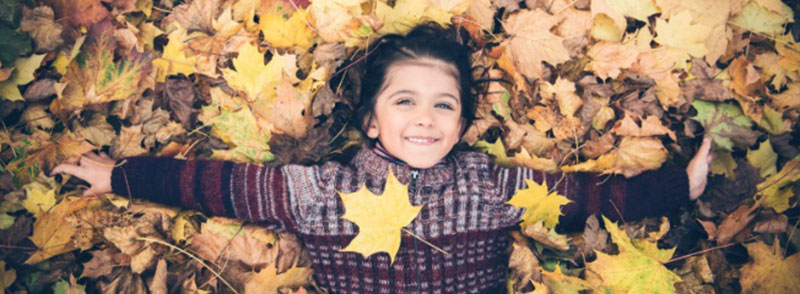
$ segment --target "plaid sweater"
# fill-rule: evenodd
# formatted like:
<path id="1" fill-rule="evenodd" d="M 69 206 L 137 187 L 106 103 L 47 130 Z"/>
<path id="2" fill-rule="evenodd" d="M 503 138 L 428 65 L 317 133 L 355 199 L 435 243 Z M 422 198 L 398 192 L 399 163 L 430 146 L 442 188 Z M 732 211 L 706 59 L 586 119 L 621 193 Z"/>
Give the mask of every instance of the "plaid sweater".
<path id="1" fill-rule="evenodd" d="M 313 262 L 314 276 L 318 284 L 333 293 L 497 293 L 503 289 L 508 263 L 509 231 L 518 226 L 523 210 L 504 204 L 518 189 L 526 188 L 525 180 L 544 181 L 574 202 L 563 207 L 562 226 L 581 228 L 586 217 L 593 213 L 601 213 L 611 218 L 629 220 L 659 214 L 688 202 L 688 181 L 684 169 L 664 168 L 629 179 L 581 173 L 567 175 L 559 181 L 560 176 L 522 168 L 503 168 L 495 164 L 485 154 L 470 152 L 456 153 L 447 157 L 445 163 L 428 169 L 416 170 L 384 158 L 369 149 L 363 149 L 346 166 L 332 161 L 319 166 L 290 165 L 278 168 L 218 161 L 188 161 L 165 158 L 140 157 L 127 159 L 126 163 L 112 171 L 112 185 L 114 193 L 133 196 L 164 204 L 201 210 L 211 214 L 243 219 L 264 224 L 269 228 L 296 234 L 303 240 Z M 445 255 L 405 234 L 393 265 L 385 253 L 374 254 L 365 259 L 358 253 L 340 252 L 358 233 L 357 225 L 339 218 L 345 211 L 337 191 L 352 193 L 364 185 L 375 194 L 382 193 L 389 167 L 401 183 L 409 184 L 409 199 L 413 205 L 424 205 L 418 216 L 407 228 L 417 235 L 450 253 Z"/>

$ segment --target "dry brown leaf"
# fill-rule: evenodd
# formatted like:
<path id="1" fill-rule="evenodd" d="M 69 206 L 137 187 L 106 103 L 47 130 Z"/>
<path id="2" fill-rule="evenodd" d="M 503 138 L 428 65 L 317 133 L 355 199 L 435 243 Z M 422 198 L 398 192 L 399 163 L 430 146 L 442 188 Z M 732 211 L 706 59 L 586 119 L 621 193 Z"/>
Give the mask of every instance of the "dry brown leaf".
<path id="1" fill-rule="evenodd" d="M 86 277 L 96 279 L 110 275 L 114 268 L 125 265 L 129 265 L 130 261 L 130 257 L 112 248 L 104 248 L 106 249 L 88 251 L 93 257 L 87 262 L 83 264 L 83 271 L 80 277 Z"/>
<path id="2" fill-rule="evenodd" d="M 746 204 L 743 204 L 736 210 L 727 216 L 719 226 L 717 229 L 717 233 L 716 238 L 718 243 L 723 244 L 727 243 L 733 239 L 736 235 L 749 225 L 751 221 L 755 218 L 756 214 L 753 213 L 758 206 L 750 206 Z"/>
<path id="3" fill-rule="evenodd" d="M 788 224 L 788 218 L 785 214 L 765 213 L 762 211 L 755 223 L 753 230 L 754 233 L 771 234 L 777 234 L 781 233 L 786 232 Z"/>
<path id="4" fill-rule="evenodd" d="M 508 266 L 512 271 L 511 275 L 524 283 L 533 279 L 538 281 L 541 277 L 541 273 L 538 269 L 539 265 L 539 261 L 528 246 L 525 243 L 515 242 L 512 245 L 512 250 L 509 259 L 509 264 Z"/>
<path id="5" fill-rule="evenodd" d="M 567 50 L 562 43 L 563 39 L 549 31 L 559 22 L 558 17 L 549 14 L 541 10 L 524 10 L 509 17 L 504 25 L 504 29 L 511 36 L 502 43 L 520 73 L 530 79 L 541 78 L 543 73 L 542 60 L 554 66 L 570 59 Z"/>
<path id="6" fill-rule="evenodd" d="M 54 12 L 52 8 L 48 6 L 40 6 L 32 9 L 22 6 L 22 11 L 23 15 L 20 21 L 20 29 L 30 35 L 35 41 L 39 50 L 48 51 L 54 50 L 63 43 L 61 35 L 63 29 L 62 26 L 54 21 Z"/>
<path id="7" fill-rule="evenodd" d="M 157 264 L 153 278 L 148 288 L 149 288 L 151 294 L 168 294 L 167 281 L 167 263 L 162 257 L 157 263 Z"/>
<path id="8" fill-rule="evenodd" d="M 307 285 L 310 283 L 312 271 L 310 268 L 304 268 L 294 267 L 282 273 L 278 274 L 275 267 L 268 266 L 255 274 L 249 282 L 245 286 L 244 294 L 277 294 L 279 289 L 287 287 L 297 287 Z"/>
<path id="9" fill-rule="evenodd" d="M 741 56 L 734 60 L 728 67 L 728 72 L 731 77 L 731 87 L 738 94 L 746 97 L 761 96 L 766 94 L 766 89 L 761 79 L 761 75 L 759 73 L 754 67 L 744 56 Z"/>
<path id="10" fill-rule="evenodd" d="M 587 55 L 593 59 L 587 66 L 588 70 L 594 71 L 597 76 L 603 79 L 610 77 L 616 79 L 624 69 L 630 68 L 634 62 L 638 59 L 638 51 L 622 44 L 604 41 L 596 44 L 590 48 Z"/>
<path id="11" fill-rule="evenodd" d="M 144 154 L 148 152 L 148 150 L 142 147 L 142 142 L 144 138 L 144 134 L 142 132 L 142 124 L 129 127 L 122 127 L 120 131 L 120 135 L 112 140 L 110 155 L 114 158 L 122 158 L 135 156 Z"/>

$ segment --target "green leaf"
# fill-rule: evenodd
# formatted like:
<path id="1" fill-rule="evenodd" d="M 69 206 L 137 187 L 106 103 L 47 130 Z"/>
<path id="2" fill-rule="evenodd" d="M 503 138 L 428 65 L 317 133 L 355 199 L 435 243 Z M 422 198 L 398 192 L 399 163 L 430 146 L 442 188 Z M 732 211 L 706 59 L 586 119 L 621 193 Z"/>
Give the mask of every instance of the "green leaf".
<path id="1" fill-rule="evenodd" d="M 9 67 L 18 56 L 27 54 L 31 52 L 33 48 L 32 45 L 32 40 L 28 35 L 17 32 L 9 28 L 2 24 L 0 24 L 0 62 L 2 62 L 3 67 Z M 1 15 L 8 10 L 4 10 L 5 1 L 0 0 L 0 17 L 4 17 Z"/>
<path id="2" fill-rule="evenodd" d="M 634 243 L 624 230 L 620 230 L 616 224 L 610 221 L 604 216 L 605 225 L 613 241 L 618 247 L 619 255 L 609 255 L 602 252 L 597 252 L 597 258 L 594 262 L 587 264 L 587 280 L 599 288 L 605 288 L 612 293 L 676 293 L 674 283 L 680 281 L 680 277 L 665 267 L 663 263 L 669 260 L 674 253 L 675 249 L 658 249 L 656 243 L 643 240 Z"/>
<path id="3" fill-rule="evenodd" d="M 782 113 L 775 110 L 768 106 L 765 106 L 763 112 L 763 116 L 761 120 L 758 125 L 769 133 L 773 135 L 779 135 L 786 132 L 783 121 L 782 117 Z"/>
<path id="4" fill-rule="evenodd" d="M 746 148 L 754 144 L 759 134 L 751 129 L 753 123 L 751 119 L 743 113 L 741 109 L 738 105 L 727 103 L 717 103 L 700 100 L 695 100 L 691 105 L 697 110 L 697 114 L 693 119 L 699 122 L 705 129 L 705 133 L 712 138 L 715 145 L 720 148 L 729 151 L 733 150 L 734 145 L 741 148 Z"/>
<path id="5" fill-rule="evenodd" d="M 765 178 L 777 172 L 776 163 L 778 156 L 774 151 L 769 140 L 765 140 L 765 141 L 761 143 L 758 149 L 754 150 L 748 150 L 746 157 L 749 163 L 753 166 L 759 169 L 761 177 Z"/>
<path id="6" fill-rule="evenodd" d="M 794 183 L 800 181 L 800 156 L 786 163 L 780 171 L 769 177 L 761 183 L 757 185 L 757 190 L 759 191 L 756 195 L 756 200 L 762 207 L 773 208 L 776 212 L 781 213 L 794 206 L 795 204 L 790 205 L 790 198 L 794 197 L 794 193 L 792 189 Z"/>

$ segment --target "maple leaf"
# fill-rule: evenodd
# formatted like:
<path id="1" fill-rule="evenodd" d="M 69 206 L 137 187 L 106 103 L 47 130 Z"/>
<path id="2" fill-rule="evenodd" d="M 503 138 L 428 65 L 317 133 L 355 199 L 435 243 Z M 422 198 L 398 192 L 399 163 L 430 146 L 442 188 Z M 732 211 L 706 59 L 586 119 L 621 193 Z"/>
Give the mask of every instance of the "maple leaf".
<path id="1" fill-rule="evenodd" d="M 303 9 L 299 9 L 293 12 L 287 10 L 287 5 L 278 5 L 273 9 L 269 9 L 263 12 L 259 15 L 260 19 L 259 25 L 266 41 L 276 48 L 297 48 L 301 50 L 307 49 L 313 45 L 315 34 L 313 27 L 311 27 L 308 13 Z M 287 17 L 288 13 L 292 15 Z"/>
<path id="2" fill-rule="evenodd" d="M 198 57 L 192 54 L 188 49 L 184 43 L 187 38 L 187 33 L 186 29 L 178 25 L 176 29 L 168 35 L 168 42 L 164 49 L 163 54 L 152 62 L 158 69 L 158 75 L 156 79 L 157 82 L 164 82 L 168 75 L 180 74 L 189 75 L 194 72 Z"/>
<path id="3" fill-rule="evenodd" d="M 44 3 L 53 8 L 56 18 L 62 21 L 73 29 L 79 29 L 81 26 L 87 28 L 104 19 L 110 15 L 109 11 L 104 7 L 101 0 L 45 0 Z"/>
<path id="4" fill-rule="evenodd" d="M 614 79 L 618 77 L 622 69 L 627 69 L 638 59 L 638 51 L 625 45 L 611 42 L 601 42 L 592 46 L 589 50 L 587 54 L 593 60 L 587 65 L 587 69 L 594 71 L 597 76 L 603 79 L 610 77 Z"/>
<path id="5" fill-rule="evenodd" d="M 695 57 L 702 57 L 709 52 L 705 45 L 706 38 L 712 29 L 704 24 L 692 24 L 692 15 L 685 11 L 673 16 L 667 21 L 660 18 L 656 20 L 656 37 L 653 39 L 659 44 L 680 50 L 684 53 L 679 58 L 677 66 L 679 68 L 684 67 L 685 62 L 690 56 Z"/>
<path id="6" fill-rule="evenodd" d="M 509 38 L 504 41 L 501 46 L 505 46 L 514 64 L 521 74 L 531 79 L 536 79 L 542 77 L 542 60 L 554 66 L 566 61 L 570 58 L 567 50 L 562 43 L 563 39 L 549 31 L 559 22 L 558 18 L 538 9 L 533 11 L 525 10 L 510 16 L 504 24 L 505 31 L 509 34 Z"/>
<path id="7" fill-rule="evenodd" d="M 699 122 L 705 129 L 706 134 L 711 137 L 715 145 L 725 150 L 732 151 L 733 146 L 746 147 L 753 145 L 758 136 L 756 132 L 751 130 L 752 120 L 741 112 L 741 108 L 733 104 L 727 103 L 716 103 L 699 100 L 695 100 L 692 105 L 697 111 L 697 115 L 693 119 Z"/>
<path id="8" fill-rule="evenodd" d="M 7 270 L 5 261 L 0 261 L 0 290 L 4 291 L 13 284 L 17 277 L 15 269 L 11 268 Z"/>
<path id="9" fill-rule="evenodd" d="M 507 167 L 513 167 L 515 166 L 511 159 L 507 156 L 506 149 L 502 141 L 499 137 L 494 143 L 489 143 L 484 140 L 479 141 L 475 143 L 475 147 L 482 149 L 486 153 L 494 156 L 494 162 L 502 166 Z"/>
<path id="10" fill-rule="evenodd" d="M 40 67 L 41 63 L 46 55 L 42 54 L 39 55 L 35 54 L 29 57 L 17 58 L 14 63 L 14 69 L 10 76 L 7 80 L 0 82 L 0 96 L 11 101 L 18 101 L 25 100 L 19 90 L 18 86 L 27 84 L 34 80 L 34 72 Z"/>
<path id="11" fill-rule="evenodd" d="M 89 206 L 92 202 L 99 201 L 95 198 L 85 197 L 75 199 L 65 198 L 59 203 L 48 213 L 37 219 L 33 226 L 33 233 L 29 238 L 39 249 L 32 254 L 25 262 L 27 264 L 35 264 L 48 259 L 56 255 L 62 254 L 76 249 L 75 245 L 72 241 L 72 237 L 76 232 L 69 223 L 64 221 L 65 218 L 74 212 Z"/>
<path id="12" fill-rule="evenodd" d="M 378 30 L 378 34 L 405 34 L 422 21 L 422 18 L 428 6 L 428 1 L 397 0 L 392 8 L 382 1 L 377 1 L 374 12 L 377 19 L 383 22 L 383 26 Z"/>
<path id="13" fill-rule="evenodd" d="M 750 150 L 748 149 L 746 157 L 749 163 L 753 166 L 758 168 L 762 178 L 766 178 L 771 175 L 777 172 L 776 164 L 778 156 L 774 151 L 771 144 L 769 140 L 764 140 L 766 141 L 760 143 L 759 148 L 755 150 Z"/>
<path id="14" fill-rule="evenodd" d="M 655 116 L 649 116 L 645 119 L 643 119 L 634 113 L 626 111 L 624 118 L 616 122 L 612 131 L 616 134 L 622 136 L 630 136 L 645 137 L 663 135 L 668 135 L 673 141 L 677 141 L 676 134 L 671 130 L 663 125 L 659 119 Z"/>
<path id="15" fill-rule="evenodd" d="M 655 5 L 652 0 L 593 0 L 591 4 L 592 17 L 596 17 L 598 14 L 602 14 L 609 18 L 620 32 L 624 32 L 627 25 L 625 18 L 625 16 L 631 17 L 647 23 L 649 16 L 658 12 L 658 9 Z"/>
<path id="16" fill-rule="evenodd" d="M 54 13 L 51 7 L 47 6 L 40 6 L 33 9 L 29 9 L 23 6 L 23 17 L 20 23 L 20 29 L 25 32 L 29 33 L 36 42 L 38 49 L 47 51 L 54 50 L 63 43 L 61 35 L 63 29 L 61 25 L 54 22 Z"/>
<path id="17" fill-rule="evenodd" d="M 753 261 L 740 268 L 741 276 L 739 280 L 744 293 L 772 294 L 785 293 L 791 293 L 800 289 L 800 253 L 796 253 L 784 259 L 780 246 L 780 242 L 774 242 L 772 248 L 760 241 L 744 245 Z"/>
<path id="18" fill-rule="evenodd" d="M 612 293 L 675 293 L 674 283 L 680 281 L 680 277 L 664 267 L 663 263 L 669 260 L 674 253 L 675 249 L 658 249 L 655 243 L 646 241 L 642 242 L 637 246 L 625 232 L 619 229 L 617 225 L 609 220 L 604 216 L 605 225 L 613 241 L 618 247 L 619 255 L 609 255 L 602 252 L 597 252 L 597 259 L 587 265 L 587 281 L 598 288 L 605 288 Z"/>
<path id="19" fill-rule="evenodd" d="M 310 283 L 313 270 L 310 268 L 293 267 L 282 273 L 278 274 L 277 269 L 273 266 L 267 266 L 252 276 L 250 280 L 245 285 L 245 294 L 255 294 L 260 293 L 273 294 L 277 294 L 280 288 L 289 287 L 298 287 L 307 285 Z"/>
<path id="20" fill-rule="evenodd" d="M 57 138 L 39 138 L 35 135 L 16 143 L 17 147 L 24 148 L 25 154 L 11 161 L 6 167 L 6 169 L 13 172 L 16 183 L 21 184 L 28 183 L 44 170 L 48 171 L 66 159 L 79 156 L 94 149 L 93 146 L 81 138 L 67 131 L 63 133 Z"/>
<path id="21" fill-rule="evenodd" d="M 592 289 L 592 286 L 584 280 L 577 277 L 567 275 L 563 273 L 560 266 L 556 266 L 554 271 L 550 271 L 542 269 L 541 273 L 543 277 L 543 283 L 552 294 L 577 294 L 583 291 Z"/>
<path id="22" fill-rule="evenodd" d="M 213 26 L 213 22 L 221 6 L 220 4 L 220 0 L 194 0 L 174 7 L 171 14 L 169 14 L 167 22 L 173 20 L 179 23 L 182 27 L 189 31 L 197 30 L 207 32 L 211 32 L 214 30 Z"/>
<path id="23" fill-rule="evenodd" d="M 81 58 L 74 59 L 68 67 L 66 75 L 62 78 L 62 82 L 67 83 L 62 95 L 58 96 L 57 102 L 64 111 L 76 111 L 86 105 L 138 97 L 142 92 L 153 85 L 149 85 L 146 77 L 150 74 L 152 55 L 133 51 L 127 57 L 115 62 L 114 57 L 115 41 L 113 37 L 113 26 L 105 21 L 94 26 L 90 32 L 91 40 L 85 45 L 88 47 Z"/>
<path id="24" fill-rule="evenodd" d="M 212 100 L 211 104 L 202 108 L 202 114 L 198 117 L 204 124 L 212 126 L 211 133 L 232 147 L 228 150 L 213 150 L 212 158 L 240 162 L 254 162 L 258 163 L 272 160 L 273 156 L 267 144 L 270 138 L 270 130 L 261 128 L 257 123 L 256 118 L 248 107 L 238 107 L 233 97 L 226 94 L 217 87 L 210 89 Z"/>
<path id="25" fill-rule="evenodd" d="M 45 184 L 37 181 L 29 183 L 23 186 L 27 198 L 21 202 L 24 208 L 38 218 L 43 214 L 49 211 L 56 204 L 56 200 L 55 193 L 56 195 L 55 178 L 50 178 L 45 180 L 49 183 Z"/>
<path id="26" fill-rule="evenodd" d="M 390 263 L 393 263 L 396 254 L 400 246 L 402 229 L 413 221 L 421 210 L 423 206 L 412 206 L 408 198 L 408 186 L 400 183 L 390 169 L 383 192 L 380 196 L 371 193 L 364 184 L 358 191 L 351 193 L 339 193 L 346 211 L 340 218 L 356 223 L 360 232 L 346 247 L 340 250 L 360 253 L 365 258 L 379 252 L 386 252 L 390 258 Z"/>
<path id="27" fill-rule="evenodd" d="M 758 33 L 769 35 L 778 35 L 783 33 L 785 24 L 793 20 L 793 13 L 790 7 L 782 3 L 781 12 L 775 12 L 758 4 L 757 1 L 750 1 L 742 8 L 742 12 L 731 19 L 731 23 L 742 28 Z"/>
<path id="28" fill-rule="evenodd" d="M 275 93 L 274 87 L 281 79 L 284 72 L 294 74 L 293 69 L 296 69 L 295 61 L 296 59 L 295 55 L 288 54 L 284 55 L 277 54 L 273 55 L 272 59 L 265 66 L 263 54 L 259 52 L 257 47 L 249 43 L 245 43 L 239 49 L 239 56 L 233 59 L 233 64 L 236 70 L 222 69 L 223 75 L 230 86 L 234 89 L 245 92 L 248 103 L 258 100 L 269 101 L 274 97 Z"/>
<path id="29" fill-rule="evenodd" d="M 796 182 L 800 181 L 800 158 L 796 157 L 785 164 L 780 171 L 767 178 L 762 182 L 757 185 L 758 193 L 757 191 L 756 200 L 761 206 L 775 209 L 776 212 L 781 213 L 795 205 L 795 204 L 790 205 L 790 198 L 795 196 L 793 191 L 792 184 Z"/>
<path id="30" fill-rule="evenodd" d="M 545 227 L 550 229 L 554 228 L 558 223 L 558 219 L 561 214 L 561 206 L 573 202 L 557 192 L 548 192 L 548 186 L 545 181 L 541 184 L 529 179 L 525 179 L 528 189 L 519 189 L 507 203 L 512 206 L 526 209 L 522 217 L 522 227 L 542 221 Z"/>

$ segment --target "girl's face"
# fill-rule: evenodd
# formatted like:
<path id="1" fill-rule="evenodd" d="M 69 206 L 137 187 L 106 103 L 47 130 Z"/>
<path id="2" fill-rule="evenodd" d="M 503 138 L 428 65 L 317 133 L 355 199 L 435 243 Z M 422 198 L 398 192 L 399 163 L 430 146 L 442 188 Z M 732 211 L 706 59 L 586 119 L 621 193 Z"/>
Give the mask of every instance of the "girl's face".
<path id="1" fill-rule="evenodd" d="M 373 139 L 378 139 L 389 153 L 415 168 L 428 168 L 433 166 L 446 156 L 459 140 L 459 135 L 462 127 L 460 95 L 457 80 L 448 71 L 452 66 L 435 60 L 423 59 L 392 65 L 388 70 L 387 79 L 377 98 L 375 108 L 367 129 L 367 135 Z"/>

